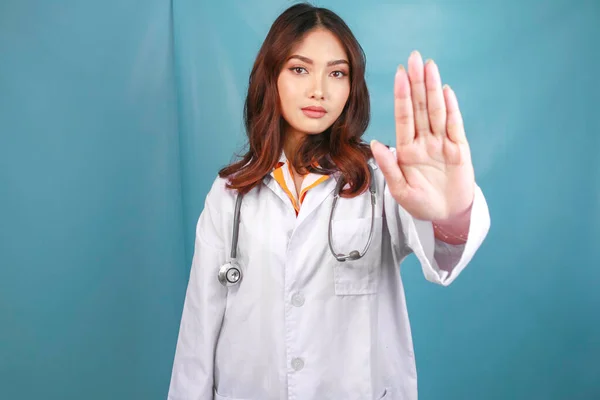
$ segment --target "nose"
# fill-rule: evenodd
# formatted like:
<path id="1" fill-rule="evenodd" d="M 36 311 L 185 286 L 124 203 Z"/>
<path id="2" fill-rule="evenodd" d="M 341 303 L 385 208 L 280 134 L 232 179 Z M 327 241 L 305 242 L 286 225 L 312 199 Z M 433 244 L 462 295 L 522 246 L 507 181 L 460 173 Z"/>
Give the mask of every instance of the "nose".
<path id="1" fill-rule="evenodd" d="M 319 77 L 315 77 L 314 79 L 313 77 L 312 85 L 310 91 L 310 98 L 312 99 L 319 100 L 323 100 L 324 98 L 324 85 L 321 78 Z"/>

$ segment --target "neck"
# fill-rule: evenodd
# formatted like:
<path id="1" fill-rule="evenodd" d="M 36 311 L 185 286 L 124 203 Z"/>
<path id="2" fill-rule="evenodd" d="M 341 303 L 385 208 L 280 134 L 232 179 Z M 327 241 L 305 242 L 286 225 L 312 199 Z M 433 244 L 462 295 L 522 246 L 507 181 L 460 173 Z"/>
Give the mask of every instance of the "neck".
<path id="1" fill-rule="evenodd" d="M 285 132 L 283 150 L 285 155 L 288 160 L 291 160 L 294 156 L 305 134 L 297 131 L 288 126 Z"/>

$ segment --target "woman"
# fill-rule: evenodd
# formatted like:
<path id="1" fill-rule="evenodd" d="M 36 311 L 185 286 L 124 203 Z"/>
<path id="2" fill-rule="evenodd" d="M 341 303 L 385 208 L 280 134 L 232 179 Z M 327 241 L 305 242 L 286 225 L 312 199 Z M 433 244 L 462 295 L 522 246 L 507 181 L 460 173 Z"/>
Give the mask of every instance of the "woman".
<path id="1" fill-rule="evenodd" d="M 369 99 L 364 77 L 365 62 L 362 50 L 346 24 L 330 10 L 299 4 L 287 9 L 273 24 L 259 52 L 250 77 L 244 117 L 250 146 L 241 160 L 221 170 L 208 195 L 197 226 L 195 250 L 176 351 L 169 400 L 213 399 L 254 400 L 283 399 L 417 399 L 416 370 L 403 287 L 398 268 L 404 257 L 414 252 L 428 281 L 448 286 L 470 261 L 489 230 L 489 215 L 485 200 L 474 180 L 473 168 L 456 98 L 451 88 L 442 86 L 435 62 L 424 63 L 416 51 L 409 57 L 407 70 L 400 66 L 395 77 L 396 150 L 373 141 L 370 146 L 360 140 L 369 122 Z M 236 205 L 240 207 L 238 232 L 234 226 Z M 332 214 L 337 184 L 343 185 Z"/>

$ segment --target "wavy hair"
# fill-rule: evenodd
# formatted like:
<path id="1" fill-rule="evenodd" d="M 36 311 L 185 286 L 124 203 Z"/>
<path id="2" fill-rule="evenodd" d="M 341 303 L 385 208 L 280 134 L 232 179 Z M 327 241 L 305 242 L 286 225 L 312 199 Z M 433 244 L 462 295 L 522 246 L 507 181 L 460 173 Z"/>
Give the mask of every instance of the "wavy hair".
<path id="1" fill-rule="evenodd" d="M 277 79 L 294 46 L 309 32 L 317 28 L 327 29 L 341 41 L 349 59 L 350 67 L 350 90 L 348 99 L 340 116 L 330 127 L 320 134 L 306 136 L 295 154 L 288 159 L 297 171 L 330 174 L 339 171 L 350 187 L 341 192 L 342 197 L 353 197 L 363 192 L 369 185 L 367 161 L 372 155 L 369 145 L 361 139 L 369 124 L 370 118 L 370 101 L 365 79 L 366 59 L 362 48 L 345 22 L 334 12 L 305 3 L 299 3 L 288 8 L 273 23 L 258 53 L 249 78 L 249 85 L 244 107 L 244 122 L 248 139 L 247 150 L 238 161 L 230 164 L 219 171 L 219 177 L 228 179 L 227 187 L 245 194 L 257 185 L 275 168 L 283 150 L 285 121 L 282 116 L 277 85 Z"/>

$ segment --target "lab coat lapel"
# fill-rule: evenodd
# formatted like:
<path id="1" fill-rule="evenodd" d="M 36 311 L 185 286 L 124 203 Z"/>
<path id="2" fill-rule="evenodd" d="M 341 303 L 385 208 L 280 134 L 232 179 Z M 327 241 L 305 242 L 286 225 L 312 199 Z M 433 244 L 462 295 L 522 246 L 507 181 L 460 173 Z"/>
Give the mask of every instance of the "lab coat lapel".
<path id="1" fill-rule="evenodd" d="M 332 195 L 340 175 L 339 173 L 335 173 L 327 180 L 308 191 L 300 209 L 297 222 L 298 227 L 302 222 L 308 218 L 308 216 L 328 198 L 332 201 L 333 197 Z"/>
<path id="2" fill-rule="evenodd" d="M 287 195 L 281 187 L 274 178 L 269 175 L 263 178 L 263 183 L 273 192 L 291 209 L 294 214 L 295 212 L 294 208 L 290 200 Z"/>

